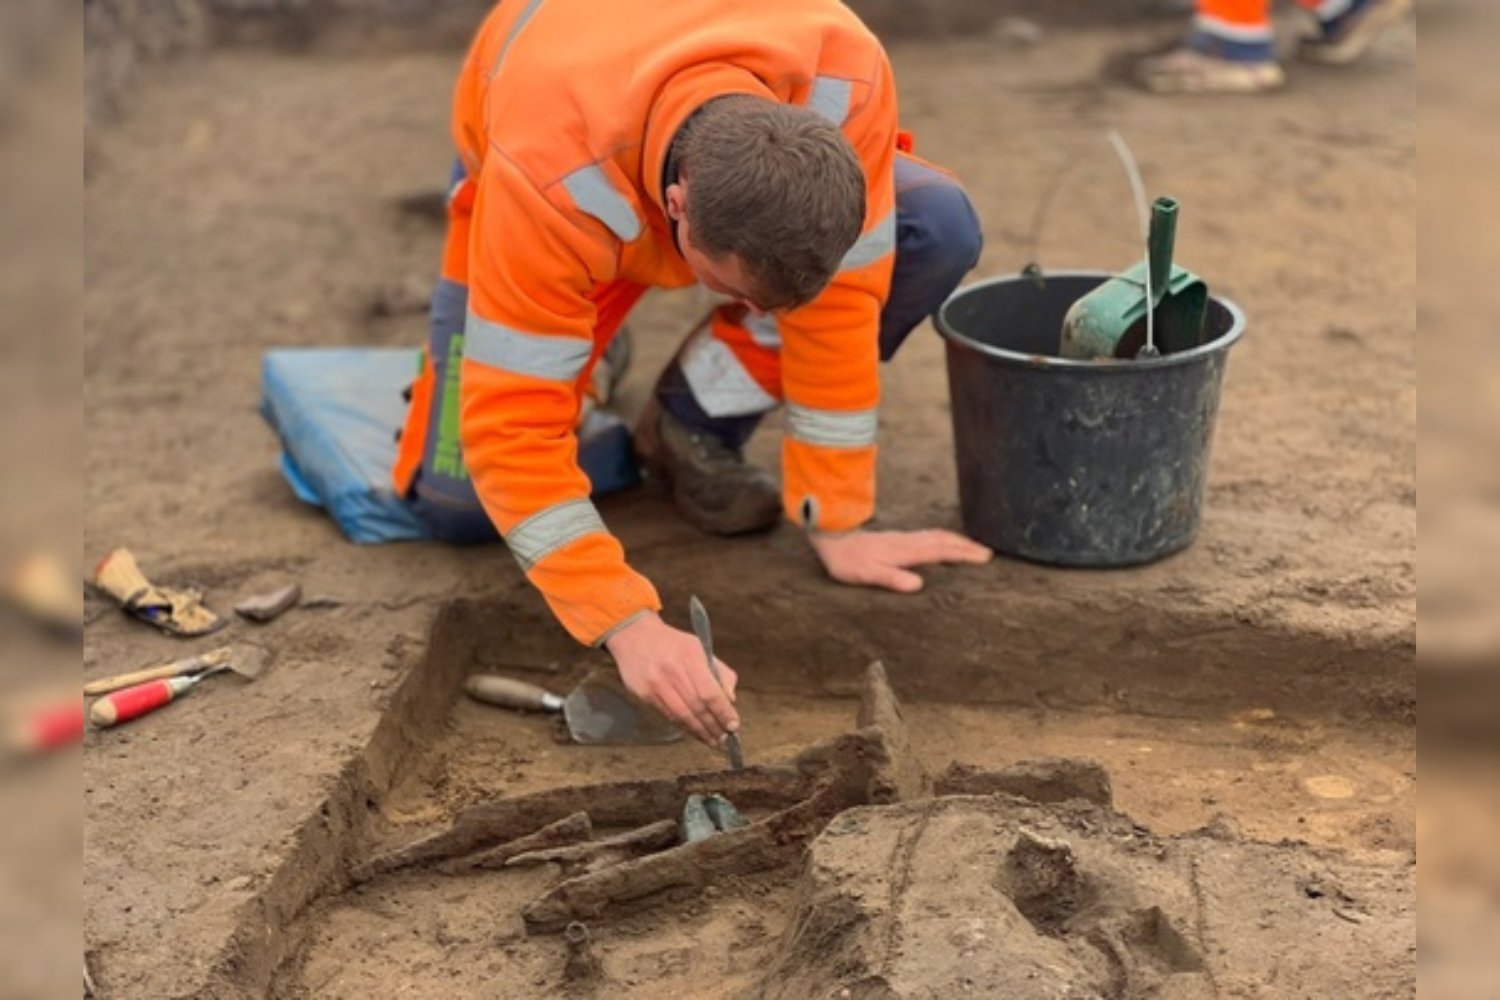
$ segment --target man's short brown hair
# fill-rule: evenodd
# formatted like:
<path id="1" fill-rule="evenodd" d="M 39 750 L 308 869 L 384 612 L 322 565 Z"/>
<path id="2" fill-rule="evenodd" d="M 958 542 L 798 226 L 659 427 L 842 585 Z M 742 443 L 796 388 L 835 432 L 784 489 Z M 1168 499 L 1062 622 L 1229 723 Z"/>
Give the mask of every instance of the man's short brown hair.
<path id="1" fill-rule="evenodd" d="M 679 142 L 680 168 L 689 188 L 686 208 L 692 244 L 712 257 L 736 254 L 757 287 L 756 306 L 767 309 L 795 307 L 813 300 L 831 279 L 862 230 L 865 211 L 865 178 L 856 154 L 839 129 L 815 111 L 746 95 L 732 95 L 709 101 L 692 117 Z"/>

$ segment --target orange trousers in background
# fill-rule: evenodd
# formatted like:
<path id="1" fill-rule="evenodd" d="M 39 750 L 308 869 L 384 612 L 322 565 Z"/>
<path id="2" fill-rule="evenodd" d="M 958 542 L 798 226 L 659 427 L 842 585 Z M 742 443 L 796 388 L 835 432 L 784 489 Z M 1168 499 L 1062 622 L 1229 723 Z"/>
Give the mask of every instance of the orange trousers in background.
<path id="1" fill-rule="evenodd" d="M 1195 19 L 1195 30 L 1232 42 L 1256 43 L 1273 41 L 1270 0 L 1198 0 Z M 1335 19 L 1352 6 L 1352 0 L 1297 0 L 1298 4 L 1323 21 Z"/>

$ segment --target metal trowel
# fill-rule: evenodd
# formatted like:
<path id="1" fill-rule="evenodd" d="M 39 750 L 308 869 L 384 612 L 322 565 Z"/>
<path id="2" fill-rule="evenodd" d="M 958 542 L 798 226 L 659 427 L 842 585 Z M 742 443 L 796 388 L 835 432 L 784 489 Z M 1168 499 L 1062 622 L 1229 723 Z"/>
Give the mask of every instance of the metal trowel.
<path id="1" fill-rule="evenodd" d="M 709 670 L 715 682 L 728 697 L 718 668 L 713 644 L 711 624 L 705 607 L 697 596 L 690 596 L 690 616 L 693 629 L 703 648 Z M 742 770 L 744 766 L 743 753 L 739 734 L 730 731 L 723 736 L 722 747 L 732 771 Z"/>
<path id="2" fill-rule="evenodd" d="M 511 677 L 497 674 L 474 674 L 464 684 L 465 692 L 477 701 L 517 710 L 559 713 L 565 722 L 570 739 L 575 743 L 589 745 L 657 744 L 674 742 L 682 738 L 682 732 L 663 717 L 631 696 L 624 688 L 615 670 L 597 667 L 583 678 L 569 694 L 562 696 L 537 685 Z"/>

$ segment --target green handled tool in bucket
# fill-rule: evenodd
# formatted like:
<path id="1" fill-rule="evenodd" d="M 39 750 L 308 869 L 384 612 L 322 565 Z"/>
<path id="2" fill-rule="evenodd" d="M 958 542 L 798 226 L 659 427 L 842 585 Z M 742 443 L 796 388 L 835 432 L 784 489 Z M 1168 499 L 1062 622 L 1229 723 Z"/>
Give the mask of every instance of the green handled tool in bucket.
<path id="1" fill-rule="evenodd" d="M 1077 300 L 1064 318 L 1060 349 L 1062 357 L 1078 360 L 1147 358 L 1188 350 L 1201 344 L 1208 301 L 1208 285 L 1194 273 L 1173 264 L 1179 202 L 1166 196 L 1154 202 L 1146 229 L 1146 258 L 1123 273 L 1108 280 Z M 1145 224 L 1144 193 L 1137 168 L 1124 141 L 1116 134 L 1110 136 L 1128 172 L 1136 200 Z"/>

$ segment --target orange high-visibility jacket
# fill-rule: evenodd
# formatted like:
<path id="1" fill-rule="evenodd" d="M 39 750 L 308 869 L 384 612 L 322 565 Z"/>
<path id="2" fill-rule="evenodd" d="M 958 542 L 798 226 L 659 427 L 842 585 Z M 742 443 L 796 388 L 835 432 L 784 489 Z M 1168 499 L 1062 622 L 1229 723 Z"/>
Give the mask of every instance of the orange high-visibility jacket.
<path id="1" fill-rule="evenodd" d="M 524 570 L 572 636 L 591 645 L 660 601 L 650 582 L 631 568 L 589 499 L 590 484 L 577 464 L 574 425 L 592 364 L 646 286 L 679 287 L 694 279 L 675 248 L 661 193 L 662 167 L 673 135 L 693 111 L 715 96 L 749 94 L 813 108 L 839 124 L 866 168 L 868 199 L 864 231 L 832 283 L 814 303 L 776 317 L 787 417 L 783 453 L 784 508 L 790 519 L 824 531 L 852 530 L 873 516 L 879 312 L 888 291 L 896 237 L 892 169 L 897 139 L 896 97 L 888 59 L 876 38 L 838 0 L 503 0 L 480 29 L 457 84 L 452 131 L 473 187 L 466 259 L 446 268 L 470 287 L 461 376 L 461 437 L 465 461 L 486 510 Z M 397 477 L 402 490 L 410 482 L 410 461 Z"/>

